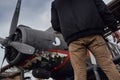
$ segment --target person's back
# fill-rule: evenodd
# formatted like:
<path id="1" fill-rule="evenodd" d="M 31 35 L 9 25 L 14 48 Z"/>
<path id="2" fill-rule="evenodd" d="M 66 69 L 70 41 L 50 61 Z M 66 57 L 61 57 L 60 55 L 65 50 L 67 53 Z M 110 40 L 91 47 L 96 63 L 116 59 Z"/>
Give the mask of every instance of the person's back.
<path id="1" fill-rule="evenodd" d="M 102 0 L 56 0 L 52 3 L 51 16 L 51 20 L 52 26 L 54 29 L 55 30 L 62 33 L 65 40 L 68 44 L 70 53 L 70 58 L 72 66 L 74 70 L 74 74 L 75 80 L 86 80 L 86 75 L 87 77 L 86 70 L 86 56 L 87 50 L 90 50 L 95 57 L 99 65 L 105 73 L 107 76 L 109 80 L 118 80 L 120 79 L 120 75 L 111 59 L 110 54 L 105 44 L 105 42 L 102 36 L 103 36 L 102 34 L 104 30 L 105 26 L 107 26 L 111 29 L 114 39 L 117 39 L 118 42 L 120 42 L 120 34 L 117 30 L 117 22 L 114 18 L 114 17 L 107 8 L 105 4 Z"/>
<path id="2" fill-rule="evenodd" d="M 106 6 L 101 6 L 101 9 L 99 9 L 95 6 L 100 4 L 95 4 L 95 0 L 55 0 L 52 4 L 53 7 L 51 8 L 55 9 L 53 8 L 57 9 L 58 14 L 59 18 L 59 23 L 64 37 L 66 42 L 69 44 L 72 41 L 80 37 L 83 37 L 88 36 L 92 34 L 102 34 L 102 33 L 104 29 L 105 25 L 109 25 L 106 23 L 113 22 L 111 25 L 116 25 L 116 24 L 112 19 L 108 21 L 104 22 L 101 20 L 104 20 L 104 16 L 102 19 L 103 12 L 101 15 L 101 12 L 105 11 L 106 7 L 105 9 Z M 56 19 L 52 19 L 51 23 L 52 21 L 53 23 L 53 27 L 56 26 L 58 25 L 53 22 L 55 22 L 54 20 Z M 106 14 L 107 14 L 107 10 L 106 12 L 103 13 Z M 53 18 L 57 15 L 52 14 L 54 15 L 51 16 L 55 16 Z M 105 17 L 107 17 L 106 15 Z"/>

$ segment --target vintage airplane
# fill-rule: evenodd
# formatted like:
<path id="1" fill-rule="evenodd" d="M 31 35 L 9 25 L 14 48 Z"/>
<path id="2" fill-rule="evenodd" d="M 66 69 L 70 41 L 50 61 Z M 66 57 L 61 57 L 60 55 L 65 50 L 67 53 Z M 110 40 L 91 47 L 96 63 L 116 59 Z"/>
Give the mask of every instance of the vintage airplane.
<path id="1" fill-rule="evenodd" d="M 57 33 L 51 28 L 45 31 L 36 30 L 24 25 L 18 25 L 19 11 L 20 13 L 21 1 L 23 0 L 18 0 L 14 14 L 10 28 L 9 35 L 6 39 L 0 38 L 0 43 L 3 47 L 4 50 L 5 48 L 5 55 L 4 57 L 11 66 L 15 66 L 21 70 L 21 80 L 25 80 L 24 77 L 24 70 L 32 70 L 32 73 L 34 77 L 39 78 L 47 79 L 50 77 L 51 77 L 56 80 L 74 80 L 74 75 L 72 67 L 70 63 L 68 50 L 67 45 L 64 40 L 61 34 L 59 33 Z M 97 80 L 107 80 L 107 78 L 97 64 L 94 65 L 90 59 L 89 55 L 86 64 L 87 64 L 87 68 L 88 76 L 87 75 L 88 80 L 96 79 Z M 109 6 L 109 7 L 115 15 L 119 22 L 120 19 L 120 15 L 119 12 L 120 7 L 119 2 L 120 4 L 120 0 L 115 0 L 107 5 Z M 116 65 L 117 64 L 120 62 L 120 56 L 119 56 L 112 58 Z M 106 35 L 108 35 L 107 33 Z"/>

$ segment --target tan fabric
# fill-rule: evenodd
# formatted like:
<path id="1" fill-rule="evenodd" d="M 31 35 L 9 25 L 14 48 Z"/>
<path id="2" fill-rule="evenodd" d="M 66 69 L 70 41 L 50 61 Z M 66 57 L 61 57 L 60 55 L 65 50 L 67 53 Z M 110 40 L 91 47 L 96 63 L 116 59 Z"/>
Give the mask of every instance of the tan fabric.
<path id="1" fill-rule="evenodd" d="M 120 80 L 120 75 L 116 68 L 116 67 L 112 61 L 110 57 L 110 53 L 105 44 L 105 42 L 101 35 L 92 35 L 92 36 L 81 38 L 77 39 L 79 40 L 73 41 L 74 42 L 70 43 L 69 48 L 70 54 L 70 58 L 74 71 L 75 76 L 74 74 L 75 79 L 73 80 L 86 80 L 86 55 L 88 49 L 90 50 L 95 57 L 97 62 L 102 69 L 106 74 L 109 79 L 110 80 Z"/>

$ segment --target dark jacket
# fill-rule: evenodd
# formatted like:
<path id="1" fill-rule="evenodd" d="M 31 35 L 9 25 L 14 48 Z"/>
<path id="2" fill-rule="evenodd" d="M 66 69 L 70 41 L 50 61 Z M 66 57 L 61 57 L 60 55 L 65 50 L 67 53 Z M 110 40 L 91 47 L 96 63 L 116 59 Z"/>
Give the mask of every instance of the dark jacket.
<path id="1" fill-rule="evenodd" d="M 108 26 L 113 32 L 117 30 L 117 23 L 113 16 L 107 8 L 107 7 L 103 1 L 101 0 L 55 0 L 54 2 L 53 0 L 51 11 L 51 20 L 52 26 L 54 29 L 55 30 L 62 33 L 65 40 L 68 44 L 73 41 L 81 37 L 85 37 L 94 34 L 102 34 L 105 27 L 106 26 Z"/>

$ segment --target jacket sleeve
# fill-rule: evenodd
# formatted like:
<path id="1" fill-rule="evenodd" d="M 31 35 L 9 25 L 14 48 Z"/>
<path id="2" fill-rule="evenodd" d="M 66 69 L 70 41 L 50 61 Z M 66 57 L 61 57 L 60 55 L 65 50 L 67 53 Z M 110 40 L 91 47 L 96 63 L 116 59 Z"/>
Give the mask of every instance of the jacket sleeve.
<path id="1" fill-rule="evenodd" d="M 110 28 L 112 32 L 114 32 L 118 30 L 117 27 L 117 21 L 114 17 L 114 16 L 110 11 L 107 6 L 104 2 L 103 0 L 94 0 L 98 10 L 102 18 L 105 25 L 106 26 Z"/>
<path id="2" fill-rule="evenodd" d="M 61 33 L 60 24 L 58 14 L 56 9 L 55 8 L 53 3 L 52 2 L 51 13 L 51 23 L 54 30 Z"/>

